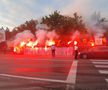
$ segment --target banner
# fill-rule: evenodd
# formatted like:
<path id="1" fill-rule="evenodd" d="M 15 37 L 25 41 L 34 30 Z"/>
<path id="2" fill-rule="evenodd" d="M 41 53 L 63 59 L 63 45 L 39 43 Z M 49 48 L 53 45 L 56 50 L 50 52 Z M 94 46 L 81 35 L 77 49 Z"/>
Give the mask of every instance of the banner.
<path id="1" fill-rule="evenodd" d="M 42 48 L 38 48 L 38 47 L 34 49 L 32 48 L 27 48 L 24 50 L 24 54 L 29 54 L 42 55 L 52 55 L 51 48 L 46 48 L 48 49 Z M 57 56 L 73 56 L 74 52 L 73 47 L 56 47 L 55 54 Z"/>

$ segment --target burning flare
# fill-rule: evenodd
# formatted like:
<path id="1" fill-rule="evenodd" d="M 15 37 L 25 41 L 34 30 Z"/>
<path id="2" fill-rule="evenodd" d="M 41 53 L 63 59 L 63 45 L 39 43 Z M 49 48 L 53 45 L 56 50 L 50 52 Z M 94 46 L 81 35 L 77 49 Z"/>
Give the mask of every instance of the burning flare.
<path id="1" fill-rule="evenodd" d="M 46 45 L 49 46 L 55 45 L 55 41 L 51 40 L 47 40 L 49 41 L 46 41 Z"/>

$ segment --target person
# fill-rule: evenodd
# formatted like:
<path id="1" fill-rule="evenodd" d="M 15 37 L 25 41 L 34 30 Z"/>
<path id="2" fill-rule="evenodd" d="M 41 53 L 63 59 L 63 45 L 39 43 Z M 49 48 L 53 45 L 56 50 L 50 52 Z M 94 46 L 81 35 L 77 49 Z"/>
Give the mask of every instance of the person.
<path id="1" fill-rule="evenodd" d="M 76 45 L 74 46 L 75 54 L 75 59 L 78 59 L 78 46 Z"/>
<path id="2" fill-rule="evenodd" d="M 51 48 L 52 52 L 52 56 L 55 57 L 55 45 L 52 45 Z"/>

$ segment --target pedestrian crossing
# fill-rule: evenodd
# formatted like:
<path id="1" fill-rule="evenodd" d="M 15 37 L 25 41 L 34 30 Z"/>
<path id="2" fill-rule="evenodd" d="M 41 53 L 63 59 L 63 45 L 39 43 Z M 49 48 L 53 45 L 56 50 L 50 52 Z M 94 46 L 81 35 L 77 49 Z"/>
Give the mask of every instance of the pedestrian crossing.
<path id="1" fill-rule="evenodd" d="M 108 65 L 95 65 L 96 68 L 108 68 Z"/>
<path id="2" fill-rule="evenodd" d="M 108 84 L 108 60 L 90 60 L 95 67 L 98 71 L 105 79 L 105 80 Z"/>

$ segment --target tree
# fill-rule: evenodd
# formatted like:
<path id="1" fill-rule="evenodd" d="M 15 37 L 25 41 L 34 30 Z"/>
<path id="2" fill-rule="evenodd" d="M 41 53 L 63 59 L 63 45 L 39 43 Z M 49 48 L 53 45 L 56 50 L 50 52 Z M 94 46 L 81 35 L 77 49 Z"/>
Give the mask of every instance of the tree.
<path id="1" fill-rule="evenodd" d="M 35 35 L 36 30 L 36 26 L 38 22 L 39 21 L 35 20 L 31 19 L 33 20 L 27 21 L 23 24 L 19 25 L 19 26 L 14 28 L 12 31 L 12 36 L 16 35 L 16 34 L 25 30 L 30 30 L 32 33 L 33 34 Z"/>
<path id="2" fill-rule="evenodd" d="M 47 24 L 50 28 L 50 30 L 56 29 L 56 28 L 60 27 L 62 22 L 61 21 L 63 18 L 63 16 L 59 14 L 59 12 L 58 11 L 54 11 L 54 13 L 49 15 L 50 16 L 46 16 L 42 18 L 42 23 Z"/>
<path id="3" fill-rule="evenodd" d="M 48 16 L 43 17 L 42 19 L 42 23 L 46 24 L 50 27 L 50 31 L 51 30 L 55 29 L 58 34 L 60 35 L 67 34 L 71 34 L 71 33 L 76 31 L 77 29 L 79 32 L 86 33 L 87 32 L 85 26 L 85 24 L 84 24 L 81 16 L 77 16 L 79 15 L 76 13 L 73 14 L 73 17 L 65 16 L 61 15 L 60 12 L 56 11 L 53 12 L 55 13 L 53 13 Z"/>
<path id="4" fill-rule="evenodd" d="M 8 27 L 7 26 L 5 31 L 6 39 L 7 40 L 9 40 L 11 37 L 11 33 Z"/>
<path id="5" fill-rule="evenodd" d="M 78 14 L 76 13 L 73 14 L 74 18 L 73 16 L 74 21 L 73 19 L 74 24 L 73 27 L 76 32 L 76 30 L 79 31 L 81 33 L 87 33 L 87 30 L 83 21 L 82 16 L 78 16 Z"/>

